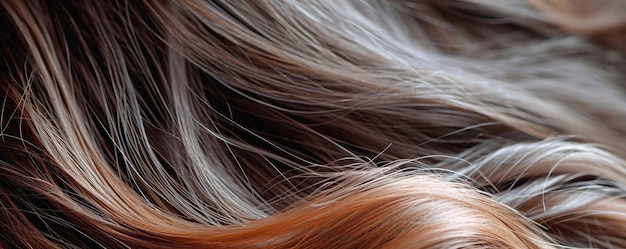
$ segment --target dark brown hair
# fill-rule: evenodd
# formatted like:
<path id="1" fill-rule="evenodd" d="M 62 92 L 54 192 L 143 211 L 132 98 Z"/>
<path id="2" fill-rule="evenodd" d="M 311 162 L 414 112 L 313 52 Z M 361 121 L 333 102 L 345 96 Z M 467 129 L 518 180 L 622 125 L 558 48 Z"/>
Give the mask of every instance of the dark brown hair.
<path id="1" fill-rule="evenodd" d="M 626 248 L 626 98 L 624 88 L 624 30 L 623 3 L 615 1 L 583 1 L 570 1 L 382 1 L 269 1 L 84 1 L 4 0 L 0 8 L 1 95 L 0 142 L 0 246 L 10 248 L 398 248 L 562 248 L 581 247 Z"/>

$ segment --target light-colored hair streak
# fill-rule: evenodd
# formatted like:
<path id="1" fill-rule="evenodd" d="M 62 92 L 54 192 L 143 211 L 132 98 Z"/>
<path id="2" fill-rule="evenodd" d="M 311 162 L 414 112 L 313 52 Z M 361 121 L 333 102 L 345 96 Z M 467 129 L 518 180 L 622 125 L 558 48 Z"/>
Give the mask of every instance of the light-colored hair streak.
<path id="1" fill-rule="evenodd" d="M 0 10 L 1 94 L 0 139 L 0 248 L 14 248 L 626 248 L 626 80 L 624 4 L 620 1 L 450 0 L 439 1 L 395 0 L 331 1 L 282 0 L 244 1 L 173 0 L 163 1 L 33 1 L 3 0 Z"/>

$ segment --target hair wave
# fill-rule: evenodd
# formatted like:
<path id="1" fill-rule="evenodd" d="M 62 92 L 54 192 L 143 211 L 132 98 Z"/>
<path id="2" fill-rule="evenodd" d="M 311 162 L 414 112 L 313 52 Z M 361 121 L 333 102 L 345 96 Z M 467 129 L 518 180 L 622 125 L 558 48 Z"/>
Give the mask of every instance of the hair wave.
<path id="1" fill-rule="evenodd" d="M 179 0 L 157 1 L 32 1 L 4 0 L 0 8 L 2 65 L 0 75 L 2 103 L 0 126 L 0 246 L 8 248 L 256 248 L 626 248 L 626 109 L 624 43 L 626 23 L 622 1 L 450 1 L 374 0 L 352 1 L 237 1 Z"/>

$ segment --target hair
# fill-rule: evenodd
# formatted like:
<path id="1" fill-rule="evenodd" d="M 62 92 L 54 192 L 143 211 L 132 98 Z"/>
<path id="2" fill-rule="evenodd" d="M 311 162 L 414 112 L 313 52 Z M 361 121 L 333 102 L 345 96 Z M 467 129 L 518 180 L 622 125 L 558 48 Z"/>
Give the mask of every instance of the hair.
<path id="1" fill-rule="evenodd" d="M 0 49 L 2 56 L 0 76 L 0 247 L 7 248 L 534 248 L 626 248 L 626 234 L 626 22 L 624 1 L 457 0 L 431 1 L 399 0 L 327 1 L 283 0 L 244 1 L 174 0 L 152 1 L 88 1 L 1 0 Z"/>

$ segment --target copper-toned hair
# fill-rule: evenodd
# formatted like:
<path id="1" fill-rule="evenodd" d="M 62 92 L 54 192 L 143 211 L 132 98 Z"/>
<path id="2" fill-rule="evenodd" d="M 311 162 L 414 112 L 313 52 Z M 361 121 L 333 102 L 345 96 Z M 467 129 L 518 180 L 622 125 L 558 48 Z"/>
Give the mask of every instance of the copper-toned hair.
<path id="1" fill-rule="evenodd" d="M 625 4 L 621 0 L 605 1 L 354 0 L 269 0 L 229 1 L 196 0 L 94 1 L 2 0 L 0 7 L 0 102 L 0 248 L 579 248 L 626 248 L 626 27 Z"/>

